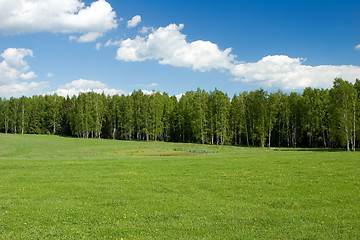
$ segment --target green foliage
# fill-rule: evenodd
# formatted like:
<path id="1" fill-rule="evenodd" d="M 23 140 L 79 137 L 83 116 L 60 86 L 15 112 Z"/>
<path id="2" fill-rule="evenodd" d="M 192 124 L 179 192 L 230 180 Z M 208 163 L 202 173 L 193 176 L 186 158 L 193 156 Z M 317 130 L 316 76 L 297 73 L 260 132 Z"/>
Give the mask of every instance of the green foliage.
<path id="1" fill-rule="evenodd" d="M 343 147 L 353 151 L 360 146 L 359 138 L 360 134 L 360 79 L 353 84 L 338 78 L 334 80 L 334 87 L 330 90 L 306 88 L 302 93 L 293 93 L 287 94 L 279 91 L 275 93 L 269 93 L 261 89 L 254 91 L 235 94 L 231 100 L 226 94 L 216 89 L 209 92 L 199 89 L 185 93 L 178 101 L 175 96 L 170 96 L 166 93 L 153 92 L 145 95 L 141 90 L 135 91 L 128 95 L 121 95 L 107 96 L 93 92 L 81 93 L 77 96 L 64 98 L 56 95 L 26 97 L 5 99 L 0 101 L 0 132 L 19 134 L 48 134 L 89 138 L 100 138 L 132 140 L 184 142 L 222 145 L 226 144 L 268 147 Z"/>
<path id="2" fill-rule="evenodd" d="M 339 78 L 335 79 L 333 88 L 330 91 L 331 102 L 330 109 L 330 118 L 332 122 L 332 128 L 333 136 L 336 137 L 340 145 L 346 145 L 347 150 L 349 151 L 350 147 L 355 151 L 356 136 L 355 132 L 356 128 L 356 123 L 359 121 L 356 117 L 359 110 L 356 106 L 358 105 L 358 100 L 356 88 L 350 83 Z"/>

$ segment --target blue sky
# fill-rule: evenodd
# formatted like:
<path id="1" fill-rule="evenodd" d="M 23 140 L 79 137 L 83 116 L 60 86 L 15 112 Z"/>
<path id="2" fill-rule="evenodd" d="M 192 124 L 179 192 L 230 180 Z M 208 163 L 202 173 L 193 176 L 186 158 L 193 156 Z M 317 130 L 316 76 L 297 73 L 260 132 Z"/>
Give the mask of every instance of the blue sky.
<path id="1" fill-rule="evenodd" d="M 61 1 L 53 0 L 2 0 L 0 6 L 0 97 L 6 97 L 50 93 L 57 93 L 63 95 L 92 90 L 111 94 L 122 93 L 127 94 L 135 89 L 164 91 L 174 96 L 198 88 L 209 90 L 217 88 L 231 95 L 242 91 L 262 88 L 271 91 L 301 91 L 306 87 L 326 88 L 331 87 L 333 78 L 340 77 L 352 82 L 360 76 L 360 1 L 311 0 L 295 1 L 291 0 L 265 1 L 202 0 L 198 1 L 181 1 L 149 0 L 133 1 L 105 0 L 93 1 L 65 0 Z M 133 24 L 129 22 L 135 16 Z"/>

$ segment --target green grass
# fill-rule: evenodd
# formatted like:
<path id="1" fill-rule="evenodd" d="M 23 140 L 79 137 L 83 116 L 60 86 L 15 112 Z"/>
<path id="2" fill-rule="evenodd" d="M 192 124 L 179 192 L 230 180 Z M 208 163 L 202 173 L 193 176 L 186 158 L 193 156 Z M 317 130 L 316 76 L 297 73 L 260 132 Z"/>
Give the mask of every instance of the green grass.
<path id="1" fill-rule="evenodd" d="M 55 136 L 27 135 L 10 135 L 0 134 L 0 239 L 187 239 L 360 239 L 360 154 L 356 152 L 332 152 L 307 149 L 296 150 L 282 149 L 270 150 L 266 149 L 155 142 L 141 142 L 64 138 Z"/>

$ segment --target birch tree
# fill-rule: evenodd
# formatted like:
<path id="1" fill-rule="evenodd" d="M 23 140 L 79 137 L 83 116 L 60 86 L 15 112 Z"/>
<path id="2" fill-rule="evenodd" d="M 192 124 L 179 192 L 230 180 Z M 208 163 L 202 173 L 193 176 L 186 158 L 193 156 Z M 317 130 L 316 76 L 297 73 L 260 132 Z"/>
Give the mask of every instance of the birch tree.
<path id="1" fill-rule="evenodd" d="M 351 150 L 355 151 L 356 135 L 356 108 L 357 92 L 352 84 L 340 78 L 336 78 L 333 87 L 330 91 L 331 103 L 331 110 L 330 112 L 331 116 L 332 132 L 333 138 L 337 138 L 342 146 L 344 143 L 348 152 Z"/>

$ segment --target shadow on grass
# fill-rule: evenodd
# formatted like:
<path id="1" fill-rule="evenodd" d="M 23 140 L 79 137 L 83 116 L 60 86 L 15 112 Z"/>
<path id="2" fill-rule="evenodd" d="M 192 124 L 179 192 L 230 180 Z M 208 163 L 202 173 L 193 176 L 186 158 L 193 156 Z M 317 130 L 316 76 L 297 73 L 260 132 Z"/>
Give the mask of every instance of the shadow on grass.
<path id="1" fill-rule="evenodd" d="M 338 148 L 270 148 L 274 151 L 283 151 L 298 152 L 302 151 L 315 152 L 346 152 L 346 149 Z"/>
<path id="2" fill-rule="evenodd" d="M 186 150 L 183 146 L 183 148 L 176 148 L 172 151 L 160 153 L 148 152 L 139 153 L 136 155 L 149 156 L 170 156 L 187 155 L 191 155 L 191 153 L 214 153 L 217 151 L 198 149 L 190 149 Z M 279 147 L 275 147 L 270 149 L 274 151 L 278 151 L 301 152 L 346 152 L 346 148 L 294 148 Z M 56 135 L 58 136 L 66 138 L 79 139 L 84 139 L 81 137 L 72 136 L 66 135 Z M 137 140 L 133 139 L 135 140 L 115 139 L 118 140 L 126 141 L 143 142 L 147 142 L 149 141 Z M 238 147 L 251 148 L 260 148 L 258 147 L 242 145 L 234 145 Z M 217 145 L 204 144 L 209 146 L 218 148 L 223 146 Z M 182 143 L 183 142 L 171 142 L 169 143 L 182 144 Z M 112 138 L 104 138 L 102 139 L 113 140 Z M 182 151 L 185 151 L 185 153 L 178 153 Z M 91 139 L 98 139 L 96 138 L 88 138 Z M 189 144 L 187 143 L 183 143 L 184 144 Z M 227 145 L 230 146 L 232 145 Z"/>

